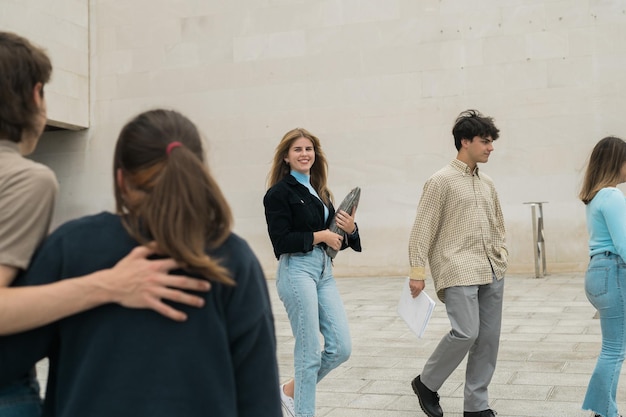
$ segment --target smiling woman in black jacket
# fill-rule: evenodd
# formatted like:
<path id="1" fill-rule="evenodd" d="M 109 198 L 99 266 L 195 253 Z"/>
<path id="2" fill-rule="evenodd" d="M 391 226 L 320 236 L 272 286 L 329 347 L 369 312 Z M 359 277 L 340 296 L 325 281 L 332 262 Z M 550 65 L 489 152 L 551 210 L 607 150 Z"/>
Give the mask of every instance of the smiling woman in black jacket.
<path id="1" fill-rule="evenodd" d="M 280 391 L 283 407 L 290 416 L 313 417 L 315 412 L 315 400 L 316 384 L 333 369 L 347 360 L 351 352 L 351 342 L 346 314 L 332 272 L 332 261 L 325 251 L 326 246 L 338 250 L 350 247 L 357 251 L 361 251 L 358 229 L 354 220 L 354 213 L 335 212 L 332 202 L 332 195 L 327 187 L 327 163 L 318 138 L 303 129 L 299 128 L 287 132 L 277 147 L 269 177 L 269 189 L 264 198 L 265 214 L 270 238 L 279 263 L 277 275 L 277 288 L 279 296 L 287 311 L 295 339 L 294 358 L 295 378 L 282 386 Z M 337 234 L 328 230 L 331 220 L 336 216 L 336 225 L 346 234 Z M 320 351 L 319 332 L 324 336 L 324 348 Z"/>

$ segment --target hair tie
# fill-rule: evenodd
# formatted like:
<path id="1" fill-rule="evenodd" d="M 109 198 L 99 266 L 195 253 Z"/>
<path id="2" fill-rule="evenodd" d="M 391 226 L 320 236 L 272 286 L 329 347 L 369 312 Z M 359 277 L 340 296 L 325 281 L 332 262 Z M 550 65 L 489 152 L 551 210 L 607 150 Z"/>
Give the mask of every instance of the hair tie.
<path id="1" fill-rule="evenodd" d="M 169 156 L 172 150 L 177 147 L 181 147 L 184 145 L 180 142 L 178 141 L 174 141 L 170 143 L 169 143 L 166 149 L 166 155 Z"/>

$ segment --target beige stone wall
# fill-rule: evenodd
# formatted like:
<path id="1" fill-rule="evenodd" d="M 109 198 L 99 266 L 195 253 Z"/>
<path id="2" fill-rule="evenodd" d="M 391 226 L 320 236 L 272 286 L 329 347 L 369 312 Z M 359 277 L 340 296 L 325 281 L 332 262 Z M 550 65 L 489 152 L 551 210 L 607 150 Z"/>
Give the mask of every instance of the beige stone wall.
<path id="1" fill-rule="evenodd" d="M 362 199 L 357 218 L 362 234 L 364 253 L 340 253 L 335 263 L 336 275 L 406 275 L 408 237 L 424 180 L 456 155 L 450 130 L 457 113 L 472 107 L 494 117 L 502 132 L 489 163 L 481 168 L 496 181 L 507 223 L 512 272 L 532 272 L 531 216 L 526 201 L 549 201 L 544 210 L 549 270 L 581 270 L 586 264 L 586 236 L 583 205 L 576 198 L 586 157 L 594 143 L 606 134 L 626 135 L 623 113 L 626 108 L 626 42 L 626 6 L 623 1 L 577 0 L 532 1 L 512 0 L 450 1 L 430 0 L 132 0 L 91 0 L 89 4 L 92 126 L 86 134 L 55 133 L 44 139 L 39 156 L 59 173 L 63 190 L 56 221 L 112 207 L 111 156 L 117 132 L 130 115 L 158 105 L 177 109 L 190 116 L 207 136 L 210 165 L 234 209 L 237 232 L 248 240 L 271 276 L 276 266 L 266 232 L 262 202 L 265 180 L 274 148 L 285 131 L 300 125 L 319 136 L 330 163 L 330 185 L 339 201 L 354 185 L 362 187 Z"/>
<path id="2" fill-rule="evenodd" d="M 45 89 L 48 106 L 49 125 L 71 129 L 82 129 L 89 126 L 89 9 L 87 0 L 0 0 L 0 30 L 13 31 L 29 39 L 46 50 L 52 60 L 54 71 L 52 81 Z"/>

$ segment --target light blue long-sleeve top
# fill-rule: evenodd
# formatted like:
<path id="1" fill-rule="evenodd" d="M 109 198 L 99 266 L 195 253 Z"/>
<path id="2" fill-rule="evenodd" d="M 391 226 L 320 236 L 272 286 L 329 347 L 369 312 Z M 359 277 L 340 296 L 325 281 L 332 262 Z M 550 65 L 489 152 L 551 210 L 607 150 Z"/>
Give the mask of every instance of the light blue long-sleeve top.
<path id="1" fill-rule="evenodd" d="M 312 195 L 318 198 L 322 203 L 324 207 L 324 221 L 326 222 L 328 218 L 329 214 L 329 210 L 328 208 L 321 199 L 316 191 L 313 187 L 310 182 L 310 176 L 296 171 L 295 170 L 291 170 L 290 174 L 300 183 L 306 187 Z"/>
<path id="2" fill-rule="evenodd" d="M 620 255 L 626 262 L 626 198 L 620 189 L 612 187 L 608 187 L 600 190 L 586 207 L 587 228 L 589 235 L 589 250 L 590 256 L 607 251 Z"/>

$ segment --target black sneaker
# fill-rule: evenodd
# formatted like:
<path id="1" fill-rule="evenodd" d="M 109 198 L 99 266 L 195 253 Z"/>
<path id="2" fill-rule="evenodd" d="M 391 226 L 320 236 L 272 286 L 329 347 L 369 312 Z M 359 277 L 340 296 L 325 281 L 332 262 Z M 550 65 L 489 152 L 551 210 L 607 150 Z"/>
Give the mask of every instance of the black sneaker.
<path id="1" fill-rule="evenodd" d="M 429 417 L 443 417 L 443 412 L 439 402 L 439 395 L 435 392 L 430 390 L 422 383 L 419 374 L 411 383 L 414 392 L 418 398 L 420 406 L 424 412 Z"/>
<path id="2" fill-rule="evenodd" d="M 486 410 L 474 412 L 469 412 L 465 411 L 463 415 L 465 416 L 463 417 L 494 417 L 498 414 L 494 411 L 495 410 L 489 409 Z"/>

